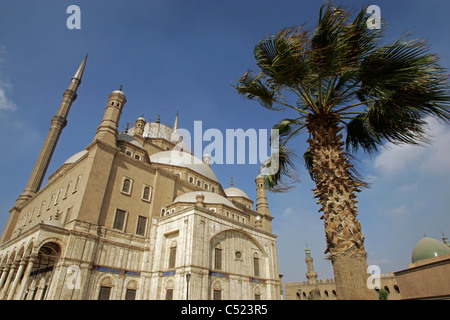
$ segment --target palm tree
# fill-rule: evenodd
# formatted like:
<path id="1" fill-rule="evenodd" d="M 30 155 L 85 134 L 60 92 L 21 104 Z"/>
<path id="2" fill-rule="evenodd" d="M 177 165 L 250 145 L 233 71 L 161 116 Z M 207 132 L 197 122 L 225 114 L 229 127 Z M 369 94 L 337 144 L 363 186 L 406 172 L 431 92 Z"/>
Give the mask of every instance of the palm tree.
<path id="1" fill-rule="evenodd" d="M 273 191 L 284 189 L 296 173 L 292 150 L 286 145 L 306 129 L 309 147 L 304 154 L 305 164 L 316 186 L 314 193 L 323 212 L 328 257 L 332 261 L 338 297 L 342 299 L 377 299 L 376 291 L 367 289 L 367 265 L 364 238 L 359 221 L 356 196 L 366 185 L 355 170 L 351 154 L 361 149 L 370 155 L 375 154 L 384 142 L 417 144 L 429 141 L 425 133 L 426 117 L 432 116 L 446 123 L 450 120 L 448 87 L 445 69 L 439 66 L 437 56 L 429 52 L 428 44 L 421 40 L 409 40 L 410 36 L 406 35 L 388 44 L 380 44 L 383 34 L 383 30 L 370 30 L 366 24 L 367 18 L 365 7 L 358 13 L 336 4 L 321 5 L 318 24 L 313 31 L 305 30 L 304 26 L 287 28 L 270 37 L 259 42 L 253 51 L 260 72 L 247 71 L 234 86 L 239 94 L 258 102 L 264 107 L 271 110 L 293 110 L 297 116 L 282 120 L 273 127 L 279 130 L 279 149 L 265 165 L 270 166 L 275 161 L 279 161 L 279 170 L 265 176 L 266 187 Z"/>

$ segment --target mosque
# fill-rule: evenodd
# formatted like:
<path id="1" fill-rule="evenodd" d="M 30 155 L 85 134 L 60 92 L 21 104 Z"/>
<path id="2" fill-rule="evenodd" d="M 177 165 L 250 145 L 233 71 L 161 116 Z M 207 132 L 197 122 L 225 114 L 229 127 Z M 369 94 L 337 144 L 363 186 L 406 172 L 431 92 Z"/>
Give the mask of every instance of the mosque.
<path id="1" fill-rule="evenodd" d="M 388 300 L 402 300 L 419 299 L 423 300 L 434 299 L 450 300 L 450 243 L 444 234 L 441 241 L 425 236 L 417 242 L 412 251 L 411 258 L 411 262 L 407 269 L 380 275 L 380 288 L 375 288 L 376 292 L 383 288 L 388 294 Z M 309 247 L 305 248 L 307 271 L 306 276 L 308 281 L 290 282 L 285 283 L 285 292 L 287 300 L 337 300 L 336 286 L 333 279 L 325 279 L 317 280 L 318 274 L 314 269 L 313 260 Z"/>
<path id="2" fill-rule="evenodd" d="M 263 176 L 255 174 L 256 203 L 243 191 L 233 186 L 224 189 L 211 168 L 209 155 L 199 159 L 186 150 L 173 150 L 182 142 L 178 134 L 178 114 L 172 127 L 157 122 L 147 122 L 142 116 L 125 132 L 118 131 L 121 114 L 127 100 L 122 88 L 112 91 L 108 98 L 103 118 L 98 127 L 93 141 L 83 150 L 68 158 L 64 164 L 49 176 L 47 184 L 41 188 L 47 169 L 61 133 L 66 124 L 69 111 L 76 98 L 87 60 L 87 55 L 73 77 L 57 113 L 52 119 L 50 130 L 25 188 L 10 211 L 9 219 L 0 240 L 0 300 L 149 300 L 192 299 L 201 300 L 240 299 L 281 299 L 282 284 L 278 266 L 276 237 L 271 230 L 272 217 L 267 200 Z"/>

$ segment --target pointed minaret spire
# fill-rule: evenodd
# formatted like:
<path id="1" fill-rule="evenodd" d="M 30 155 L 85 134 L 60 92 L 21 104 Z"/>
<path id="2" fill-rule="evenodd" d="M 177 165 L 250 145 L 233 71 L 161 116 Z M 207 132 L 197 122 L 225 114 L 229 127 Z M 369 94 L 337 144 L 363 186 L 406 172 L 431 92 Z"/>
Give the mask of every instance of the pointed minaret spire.
<path id="1" fill-rule="evenodd" d="M 178 128 L 178 110 L 177 112 L 174 123 L 173 129 L 174 133 Z"/>
<path id="2" fill-rule="evenodd" d="M 81 82 L 87 59 L 87 55 L 81 63 L 70 83 L 68 88 L 63 95 L 63 100 L 56 115 L 51 119 L 51 126 L 34 168 L 24 191 L 17 200 L 15 206 L 17 206 L 33 196 L 40 188 L 44 178 L 61 133 L 67 122 L 67 117 L 73 102 L 77 97 L 77 90 Z"/>
<path id="3" fill-rule="evenodd" d="M 86 63 L 88 55 L 87 53 L 84 59 L 77 70 L 72 79 L 76 79 L 80 81 L 81 83 L 82 78 Z"/>

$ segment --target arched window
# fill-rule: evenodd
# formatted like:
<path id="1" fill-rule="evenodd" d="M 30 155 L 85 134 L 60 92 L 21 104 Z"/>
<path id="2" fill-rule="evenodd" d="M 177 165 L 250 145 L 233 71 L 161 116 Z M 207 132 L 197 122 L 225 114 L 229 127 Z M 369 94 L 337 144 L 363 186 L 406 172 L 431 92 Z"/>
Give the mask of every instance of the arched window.
<path id="1" fill-rule="evenodd" d="M 129 194 L 130 192 L 131 183 L 130 179 L 127 178 L 123 180 L 122 191 L 123 192 Z"/>
<path id="2" fill-rule="evenodd" d="M 387 286 L 385 286 L 384 288 L 389 294 L 390 292 L 389 287 Z"/>
<path id="3" fill-rule="evenodd" d="M 125 296 L 125 300 L 135 300 L 136 296 L 137 288 L 137 282 L 133 280 L 127 284 L 127 286 Z"/>
<path id="4" fill-rule="evenodd" d="M 151 187 L 147 186 L 144 186 L 143 190 L 142 199 L 146 201 L 150 201 L 151 199 L 151 191 L 152 191 Z"/>
<path id="5" fill-rule="evenodd" d="M 259 286 L 255 288 L 254 293 L 255 300 L 261 300 L 261 291 Z"/>
<path id="6" fill-rule="evenodd" d="M 213 286 L 213 300 L 222 300 L 222 283 L 220 281 L 216 281 Z"/>
<path id="7" fill-rule="evenodd" d="M 101 281 L 99 293 L 98 298 L 98 300 L 109 300 L 110 298 L 112 287 L 114 286 L 114 282 L 113 281 L 110 277 L 106 277 Z"/>
<path id="8" fill-rule="evenodd" d="M 399 287 L 396 285 L 394 285 L 394 288 L 397 293 L 400 293 Z"/>
<path id="9" fill-rule="evenodd" d="M 169 280 L 166 285 L 166 294 L 165 299 L 168 300 L 173 300 L 173 295 L 174 285 L 172 280 Z"/>

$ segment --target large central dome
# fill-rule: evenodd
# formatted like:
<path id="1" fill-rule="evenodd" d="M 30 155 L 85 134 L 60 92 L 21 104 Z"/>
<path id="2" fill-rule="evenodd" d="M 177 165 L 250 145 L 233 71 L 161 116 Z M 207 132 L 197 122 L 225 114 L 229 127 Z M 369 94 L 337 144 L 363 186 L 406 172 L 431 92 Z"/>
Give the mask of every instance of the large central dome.
<path id="1" fill-rule="evenodd" d="M 151 163 L 156 163 L 174 166 L 188 168 L 198 173 L 203 176 L 208 178 L 214 181 L 219 182 L 217 178 L 211 168 L 202 161 L 189 153 L 177 150 L 176 151 L 172 150 L 173 151 L 165 151 L 154 154 L 150 156 Z"/>

